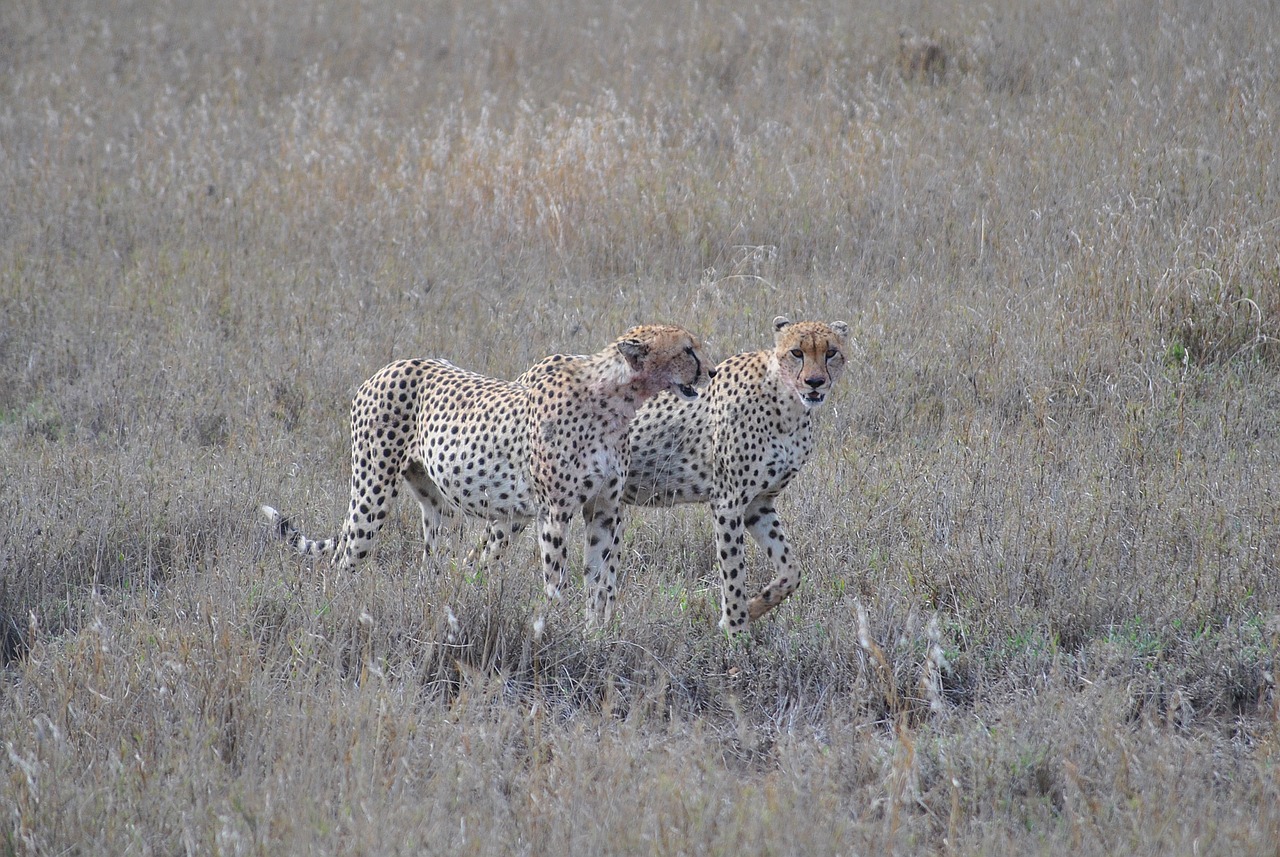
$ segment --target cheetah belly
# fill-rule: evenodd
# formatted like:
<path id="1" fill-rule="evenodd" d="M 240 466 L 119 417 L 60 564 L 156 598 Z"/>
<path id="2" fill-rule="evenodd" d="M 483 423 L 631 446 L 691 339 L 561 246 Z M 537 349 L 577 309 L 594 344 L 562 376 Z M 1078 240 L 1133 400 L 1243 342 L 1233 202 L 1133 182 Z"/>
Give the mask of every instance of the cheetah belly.
<path id="1" fill-rule="evenodd" d="M 444 498 L 455 508 L 467 514 L 485 518 L 499 517 L 532 518 L 536 513 L 536 504 L 527 473 L 526 456 L 499 448 L 498 444 L 473 442 L 452 438 L 426 450 L 423 460 L 425 470 Z"/>
<path id="2" fill-rule="evenodd" d="M 654 443 L 643 449 L 632 449 L 624 496 L 626 502 L 643 506 L 669 506 L 710 500 L 712 492 L 711 464 L 703 460 L 700 452 L 676 443 L 669 448 L 665 445 Z"/>

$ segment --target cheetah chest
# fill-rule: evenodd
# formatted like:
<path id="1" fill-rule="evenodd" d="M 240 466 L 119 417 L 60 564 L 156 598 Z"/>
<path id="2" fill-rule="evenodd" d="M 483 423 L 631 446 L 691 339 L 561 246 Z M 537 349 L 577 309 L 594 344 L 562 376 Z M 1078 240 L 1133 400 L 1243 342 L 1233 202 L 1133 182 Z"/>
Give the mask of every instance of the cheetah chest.
<path id="1" fill-rule="evenodd" d="M 812 434 L 807 423 L 788 431 L 772 425 L 772 430 L 736 451 L 744 460 L 742 469 L 749 473 L 748 481 L 761 492 L 775 493 L 785 487 L 809 459 L 813 447 Z"/>
<path id="2" fill-rule="evenodd" d="M 546 500 L 557 504 L 563 502 L 584 503 L 608 490 L 618 490 L 625 476 L 627 457 L 626 423 L 606 411 L 593 414 L 578 413 L 549 416 L 543 419 L 538 430 L 534 432 L 530 452 L 530 469 L 535 482 L 535 491 Z"/>
<path id="3" fill-rule="evenodd" d="M 779 488 L 787 484 L 795 473 L 802 468 L 810 456 L 813 447 L 811 434 L 807 431 L 777 439 L 770 447 L 770 454 L 766 463 L 766 474 L 768 478 L 768 488 Z"/>

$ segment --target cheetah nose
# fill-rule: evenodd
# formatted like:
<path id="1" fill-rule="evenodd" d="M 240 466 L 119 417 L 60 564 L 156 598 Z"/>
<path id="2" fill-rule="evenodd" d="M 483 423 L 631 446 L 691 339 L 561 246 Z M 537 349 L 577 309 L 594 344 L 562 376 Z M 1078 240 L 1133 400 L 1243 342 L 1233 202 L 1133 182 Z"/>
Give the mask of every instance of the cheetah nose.
<path id="1" fill-rule="evenodd" d="M 818 389 L 825 383 L 825 379 L 819 376 L 817 377 L 806 378 L 805 383 L 813 389 Z"/>

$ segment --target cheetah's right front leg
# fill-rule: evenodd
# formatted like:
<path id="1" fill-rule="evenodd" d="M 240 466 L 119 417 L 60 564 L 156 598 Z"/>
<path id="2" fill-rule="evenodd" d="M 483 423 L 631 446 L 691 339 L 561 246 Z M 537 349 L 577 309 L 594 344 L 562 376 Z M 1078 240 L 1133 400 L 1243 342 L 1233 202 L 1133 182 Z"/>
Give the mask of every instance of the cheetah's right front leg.
<path id="1" fill-rule="evenodd" d="M 585 528 L 584 575 L 588 600 L 586 619 L 589 627 L 596 626 L 603 627 L 611 617 L 617 599 L 617 554 L 620 541 L 620 491 L 616 482 L 614 489 L 589 500 L 583 507 L 582 512 Z"/>
<path id="2" fill-rule="evenodd" d="M 730 633 L 746 629 L 749 621 L 746 596 L 743 588 L 746 575 L 744 527 L 744 518 L 747 507 L 747 502 L 736 498 L 729 499 L 719 498 L 712 503 L 722 591 L 722 617 L 719 624 L 722 629 Z"/>

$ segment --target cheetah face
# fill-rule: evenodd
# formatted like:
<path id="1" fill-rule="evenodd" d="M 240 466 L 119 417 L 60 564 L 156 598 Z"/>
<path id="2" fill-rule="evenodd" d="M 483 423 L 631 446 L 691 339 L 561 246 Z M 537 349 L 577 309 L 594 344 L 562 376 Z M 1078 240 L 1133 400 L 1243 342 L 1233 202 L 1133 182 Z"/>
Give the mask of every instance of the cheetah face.
<path id="1" fill-rule="evenodd" d="M 794 392 L 806 409 L 812 409 L 822 404 L 845 365 L 846 338 L 850 332 L 846 323 L 839 321 L 828 324 L 817 322 L 793 322 L 779 315 L 774 321 L 775 343 L 774 357 L 777 363 L 780 377 L 788 388 Z"/>
<path id="2" fill-rule="evenodd" d="M 685 400 L 696 400 L 699 395 L 697 387 L 705 384 L 715 373 L 714 366 L 704 357 L 699 341 L 685 329 L 674 326 L 648 325 L 630 329 L 618 342 L 619 350 L 654 393 L 669 390 Z"/>

